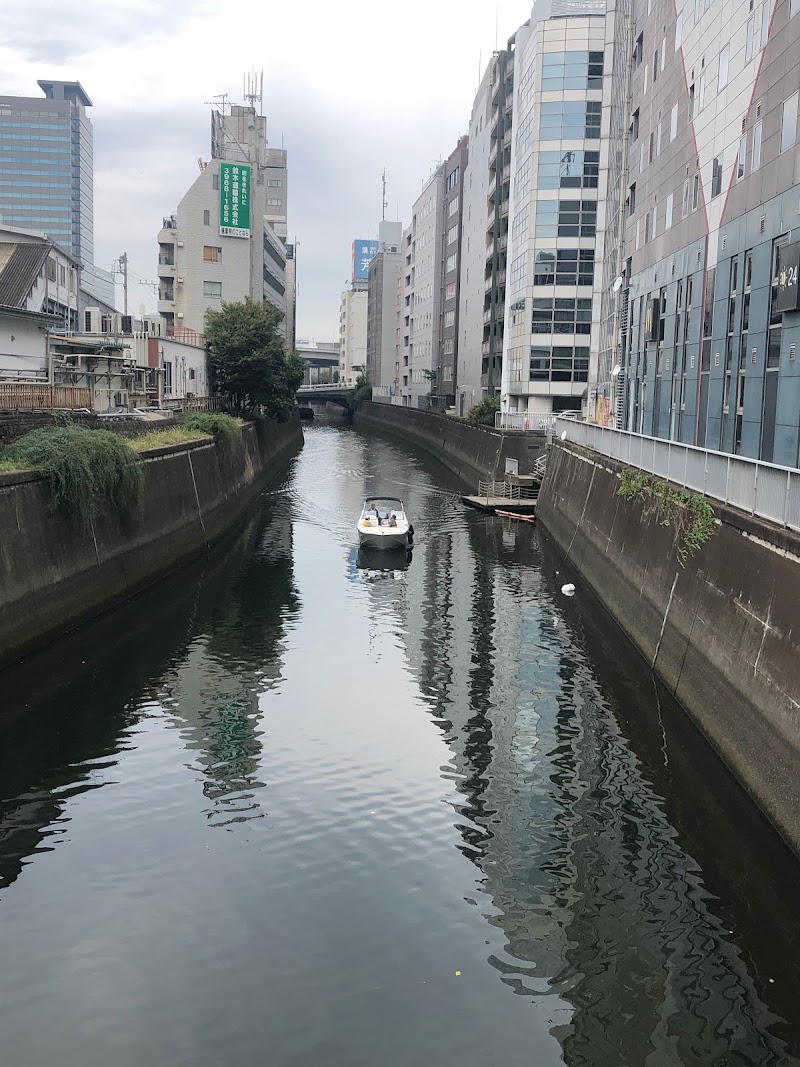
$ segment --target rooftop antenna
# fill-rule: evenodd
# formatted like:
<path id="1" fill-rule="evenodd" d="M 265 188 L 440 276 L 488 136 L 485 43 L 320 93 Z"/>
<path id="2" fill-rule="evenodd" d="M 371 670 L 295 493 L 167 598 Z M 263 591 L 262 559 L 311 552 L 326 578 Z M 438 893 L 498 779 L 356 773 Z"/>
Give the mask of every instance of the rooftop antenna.
<path id="1" fill-rule="evenodd" d="M 211 101 L 205 101 L 206 106 L 216 107 L 224 117 L 225 116 L 230 106 L 227 93 L 216 94 Z"/>
<path id="2" fill-rule="evenodd" d="M 386 209 L 387 205 L 386 194 L 386 171 L 384 167 L 382 174 L 382 221 L 385 221 L 386 217 Z"/>
<path id="3" fill-rule="evenodd" d="M 256 101 L 258 104 L 258 113 L 260 116 L 263 112 L 263 69 L 259 73 L 254 69 L 244 75 L 243 93 L 243 97 L 254 110 L 256 109 Z"/>

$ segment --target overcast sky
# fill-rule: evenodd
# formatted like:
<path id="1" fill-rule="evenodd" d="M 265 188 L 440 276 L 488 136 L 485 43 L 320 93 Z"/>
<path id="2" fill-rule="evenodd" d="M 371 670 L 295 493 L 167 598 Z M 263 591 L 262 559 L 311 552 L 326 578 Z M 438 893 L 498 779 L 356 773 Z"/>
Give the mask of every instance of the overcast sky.
<path id="1" fill-rule="evenodd" d="M 388 216 L 408 222 L 411 204 L 434 165 L 451 151 L 459 134 L 466 132 L 480 68 L 530 14 L 528 0 L 465 0 L 459 5 L 435 0 L 367 0 L 345 5 L 322 0 L 214 2 L 201 0 L 85 0 L 79 5 L 28 0 L 4 6 L 0 39 L 0 93 L 36 96 L 38 78 L 79 80 L 91 98 L 95 138 L 95 260 L 104 269 L 125 250 L 134 275 L 154 281 L 157 275 L 157 235 L 163 216 L 171 213 L 198 173 L 197 159 L 209 159 L 210 102 L 220 92 L 241 103 L 243 74 L 252 67 L 264 71 L 264 104 L 270 142 L 289 151 L 289 233 L 298 243 L 298 336 L 337 340 L 339 296 L 349 278 L 352 239 L 376 235 L 381 208 L 381 172 L 386 167 Z M 131 310 L 156 310 L 154 291 L 135 283 L 130 292 Z"/>

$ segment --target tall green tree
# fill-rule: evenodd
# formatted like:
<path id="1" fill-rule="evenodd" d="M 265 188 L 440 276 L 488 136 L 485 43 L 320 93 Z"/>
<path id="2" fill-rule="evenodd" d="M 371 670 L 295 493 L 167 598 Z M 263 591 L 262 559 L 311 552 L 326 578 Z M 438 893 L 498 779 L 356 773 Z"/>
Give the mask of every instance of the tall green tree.
<path id="1" fill-rule="evenodd" d="M 235 410 L 244 413 L 262 413 L 269 418 L 286 422 L 295 410 L 295 395 L 303 380 L 305 364 L 296 353 L 287 355 L 278 327 L 283 317 L 281 312 L 270 305 L 247 298 L 241 303 L 223 303 L 219 311 L 209 309 L 206 314 L 205 331 L 212 384 L 217 392 L 226 398 Z"/>

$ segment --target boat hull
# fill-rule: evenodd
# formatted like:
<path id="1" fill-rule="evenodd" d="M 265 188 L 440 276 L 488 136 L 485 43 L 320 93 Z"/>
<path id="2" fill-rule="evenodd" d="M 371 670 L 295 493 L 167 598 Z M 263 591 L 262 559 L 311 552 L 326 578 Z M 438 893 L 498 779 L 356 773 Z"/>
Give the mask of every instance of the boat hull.
<path id="1" fill-rule="evenodd" d="M 391 550 L 408 546 L 408 532 L 385 529 L 372 529 L 368 531 L 359 529 L 359 539 L 361 547 L 380 550 Z"/>

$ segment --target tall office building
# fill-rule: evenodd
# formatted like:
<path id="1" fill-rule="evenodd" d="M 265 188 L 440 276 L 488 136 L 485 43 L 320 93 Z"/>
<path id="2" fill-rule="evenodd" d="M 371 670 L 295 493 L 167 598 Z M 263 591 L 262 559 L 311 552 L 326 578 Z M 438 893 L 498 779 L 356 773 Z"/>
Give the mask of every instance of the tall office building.
<path id="1" fill-rule="evenodd" d="M 93 104 L 79 82 L 41 79 L 37 82 L 45 98 L 0 96 L 0 215 L 4 224 L 44 234 L 64 249 L 80 265 L 80 287 L 84 291 L 83 306 L 93 301 L 115 306 L 113 276 L 94 266 L 93 129 L 86 109 Z"/>
<path id="2" fill-rule="evenodd" d="M 340 382 L 347 385 L 354 385 L 357 378 L 367 373 L 367 315 L 368 293 L 366 282 L 354 282 L 352 287 L 342 292 L 340 306 L 340 335 L 339 339 L 340 365 Z"/>
<path id="3" fill-rule="evenodd" d="M 506 49 L 498 52 L 492 67 L 491 97 L 489 123 L 490 127 L 488 206 L 485 257 L 485 290 L 483 328 L 481 386 L 486 395 L 493 397 L 499 393 L 501 385 L 506 288 L 512 134 L 513 130 L 514 71 L 515 67 L 514 40 L 512 36 Z"/>
<path id="4" fill-rule="evenodd" d="M 403 366 L 401 370 L 401 389 L 404 406 L 419 407 L 421 398 L 428 398 L 434 389 L 441 330 L 439 314 L 442 273 L 442 219 L 446 167 L 441 163 L 427 180 L 413 207 L 411 227 L 403 253 L 405 278 L 405 312 L 403 326 Z"/>
<path id="5" fill-rule="evenodd" d="M 445 410 L 455 406 L 458 381 L 458 363 L 460 272 L 462 253 L 463 184 L 469 156 L 468 138 L 465 134 L 459 140 L 456 147 L 444 164 L 443 202 L 441 219 L 442 231 L 441 247 L 443 259 L 438 313 L 441 323 L 435 382 L 435 407 Z"/>
<path id="6" fill-rule="evenodd" d="M 460 416 L 483 398 L 484 392 L 481 382 L 483 367 L 484 304 L 486 295 L 500 279 L 492 275 L 492 261 L 487 262 L 487 208 L 490 174 L 492 91 L 496 76 L 497 56 L 493 56 L 486 68 L 473 104 L 469 127 L 469 155 L 462 185 L 462 227 L 459 291 L 457 386 L 456 408 Z"/>
<path id="7" fill-rule="evenodd" d="M 159 311 L 171 332 L 188 331 L 202 335 L 207 309 L 219 309 L 223 300 L 235 303 L 247 297 L 272 304 L 284 315 L 279 330 L 290 340 L 294 315 L 293 298 L 287 307 L 287 152 L 267 146 L 267 120 L 251 106 L 231 105 L 230 112 L 212 111 L 211 161 L 201 163 L 200 172 L 173 215 L 166 217 L 159 235 Z"/>
<path id="8" fill-rule="evenodd" d="M 605 87 L 610 88 L 610 77 L 604 74 L 605 17 L 603 0 L 571 0 L 567 9 L 559 0 L 538 0 L 529 21 L 515 35 L 514 132 L 508 169 L 510 188 L 508 245 L 501 399 L 504 411 L 546 413 L 581 409 L 590 374 L 590 354 L 597 351 L 599 335 L 607 139 L 603 126 Z"/>
<path id="9" fill-rule="evenodd" d="M 615 416 L 629 430 L 791 466 L 798 465 L 800 442 L 800 372 L 798 368 L 800 239 L 797 171 L 800 86 L 800 5 L 794 0 L 725 0 L 713 6 L 705 0 L 676 9 L 668 0 L 650 0 L 619 12 L 613 35 L 627 61 L 615 68 L 616 94 L 627 101 L 627 130 L 622 134 L 624 226 L 606 277 L 618 269 L 604 331 L 596 393 L 607 401 L 596 416 L 606 421 Z"/>
<path id="10" fill-rule="evenodd" d="M 400 250 L 402 235 L 402 223 L 393 221 L 382 221 L 379 225 L 377 249 L 368 266 L 367 323 L 367 338 L 366 355 L 368 380 L 373 387 L 373 398 L 390 398 L 396 393 L 396 321 L 398 276 L 401 270 L 402 257 Z"/>

